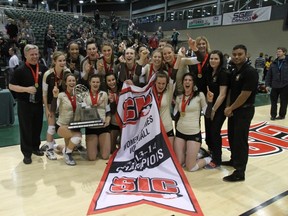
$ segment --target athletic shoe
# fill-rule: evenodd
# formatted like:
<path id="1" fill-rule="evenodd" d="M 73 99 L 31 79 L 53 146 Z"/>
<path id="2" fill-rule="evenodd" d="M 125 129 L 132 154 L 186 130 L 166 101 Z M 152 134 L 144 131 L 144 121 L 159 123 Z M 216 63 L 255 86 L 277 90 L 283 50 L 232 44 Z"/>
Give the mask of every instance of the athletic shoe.
<path id="1" fill-rule="evenodd" d="M 76 165 L 76 163 L 72 156 L 72 153 L 63 153 L 63 156 L 66 164 L 72 166 Z"/>
<path id="2" fill-rule="evenodd" d="M 212 160 L 209 164 L 205 165 L 205 167 L 203 168 L 208 169 L 214 169 L 220 167 L 220 165 L 215 164 Z"/>
<path id="3" fill-rule="evenodd" d="M 44 156 L 44 153 L 43 152 L 39 150 L 34 150 L 36 151 L 32 151 L 33 154 L 39 156 Z"/>
<path id="4" fill-rule="evenodd" d="M 209 157 L 210 155 L 207 151 L 207 150 L 201 147 L 197 156 L 198 159 L 205 158 L 205 157 Z"/>
<path id="5" fill-rule="evenodd" d="M 81 145 L 77 145 L 75 148 L 75 150 L 76 150 L 81 154 L 85 153 L 86 155 L 87 150 L 86 152 L 86 148 Z"/>
<path id="6" fill-rule="evenodd" d="M 44 152 L 48 150 L 49 148 L 46 142 L 45 144 L 40 147 L 40 151 Z"/>
<path id="7" fill-rule="evenodd" d="M 53 147 L 52 149 L 48 149 L 45 151 L 46 157 L 50 160 L 57 160 L 57 158 L 54 152 L 54 151 Z"/>

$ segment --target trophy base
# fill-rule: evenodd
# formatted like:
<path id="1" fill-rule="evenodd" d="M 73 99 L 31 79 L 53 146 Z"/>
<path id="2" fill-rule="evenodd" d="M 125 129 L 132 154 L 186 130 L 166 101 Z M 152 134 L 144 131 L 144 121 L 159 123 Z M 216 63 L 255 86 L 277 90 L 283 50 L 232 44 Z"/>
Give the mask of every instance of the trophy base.
<path id="1" fill-rule="evenodd" d="M 104 126 L 104 122 L 100 119 L 101 120 L 93 120 L 85 121 L 71 122 L 68 127 L 68 129 L 84 128 L 88 127 L 92 127 L 96 128 L 99 127 L 99 128 Z"/>

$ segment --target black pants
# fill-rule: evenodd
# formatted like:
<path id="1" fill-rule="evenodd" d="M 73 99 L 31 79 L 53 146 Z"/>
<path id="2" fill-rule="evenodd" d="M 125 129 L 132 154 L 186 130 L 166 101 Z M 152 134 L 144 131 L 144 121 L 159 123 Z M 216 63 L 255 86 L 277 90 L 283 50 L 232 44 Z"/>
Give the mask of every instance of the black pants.
<path id="1" fill-rule="evenodd" d="M 41 141 L 40 137 L 43 123 L 43 107 L 42 103 L 37 103 L 35 104 L 27 102 L 22 101 L 18 101 L 18 117 L 19 121 L 20 139 L 21 153 L 26 157 L 30 157 L 32 153 L 32 151 L 39 150 L 39 148 Z"/>
<path id="2" fill-rule="evenodd" d="M 210 151 L 212 152 L 212 161 L 218 165 L 220 165 L 222 160 L 221 158 L 222 156 L 222 142 L 221 129 L 226 117 L 224 114 L 224 107 L 219 107 L 219 108 L 216 112 L 214 117 L 212 121 L 209 119 L 205 118 L 205 126 L 206 142 Z"/>
<path id="3" fill-rule="evenodd" d="M 280 117 L 284 117 L 286 116 L 288 100 L 288 85 L 282 88 L 272 88 L 270 95 L 271 104 L 271 108 L 270 113 L 271 117 L 276 117 L 277 115 L 277 104 L 279 96 L 280 98 L 280 106 L 279 115 Z"/>
<path id="4" fill-rule="evenodd" d="M 254 107 L 249 107 L 245 108 L 240 108 L 236 110 L 233 112 L 233 116 L 228 118 L 228 136 L 231 153 L 231 158 L 233 165 L 236 170 L 240 175 L 244 175 L 246 168 L 246 166 L 248 161 L 249 145 L 248 143 L 249 129 L 251 122 L 252 119 L 254 115 L 255 109 Z"/>

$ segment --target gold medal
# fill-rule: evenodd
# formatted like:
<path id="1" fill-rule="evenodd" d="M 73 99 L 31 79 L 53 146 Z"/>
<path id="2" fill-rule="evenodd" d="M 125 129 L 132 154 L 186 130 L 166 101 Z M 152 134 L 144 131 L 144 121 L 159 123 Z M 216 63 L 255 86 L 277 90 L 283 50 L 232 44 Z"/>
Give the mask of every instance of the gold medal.
<path id="1" fill-rule="evenodd" d="M 37 83 L 35 83 L 35 88 L 38 88 L 39 86 L 39 84 Z"/>
<path id="2" fill-rule="evenodd" d="M 202 78 L 202 74 L 199 73 L 198 76 L 198 78 Z"/>
<path id="3" fill-rule="evenodd" d="M 183 117 L 185 117 L 185 112 L 180 112 L 180 116 Z"/>

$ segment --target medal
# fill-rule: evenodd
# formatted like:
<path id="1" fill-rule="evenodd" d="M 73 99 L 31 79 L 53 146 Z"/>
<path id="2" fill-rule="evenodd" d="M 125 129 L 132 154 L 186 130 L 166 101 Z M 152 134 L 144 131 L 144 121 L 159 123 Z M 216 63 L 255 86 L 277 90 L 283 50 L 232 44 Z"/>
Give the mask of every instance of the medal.
<path id="1" fill-rule="evenodd" d="M 185 112 L 180 112 L 180 116 L 183 117 L 185 117 Z"/>
<path id="2" fill-rule="evenodd" d="M 37 83 L 35 83 L 35 88 L 38 88 L 39 86 L 39 84 Z"/>
<path id="3" fill-rule="evenodd" d="M 199 73 L 198 76 L 198 78 L 202 78 L 202 74 Z"/>

